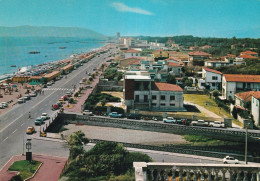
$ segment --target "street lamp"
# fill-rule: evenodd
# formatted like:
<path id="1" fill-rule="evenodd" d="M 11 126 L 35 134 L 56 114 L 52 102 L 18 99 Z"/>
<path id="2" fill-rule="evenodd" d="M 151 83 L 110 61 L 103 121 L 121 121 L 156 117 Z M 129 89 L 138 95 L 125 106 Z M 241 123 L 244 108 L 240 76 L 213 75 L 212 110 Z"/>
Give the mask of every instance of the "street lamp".
<path id="1" fill-rule="evenodd" d="M 245 141 L 245 164 L 247 164 L 247 144 L 248 138 L 247 140 L 248 134 L 248 128 L 250 125 L 250 123 L 249 123 L 244 127 L 246 128 Z"/>
<path id="2" fill-rule="evenodd" d="M 26 148 L 28 151 L 26 153 L 26 160 L 30 161 L 31 163 L 32 159 L 32 152 L 30 152 L 32 144 L 31 146 L 31 139 L 27 139 L 26 144 Z"/>

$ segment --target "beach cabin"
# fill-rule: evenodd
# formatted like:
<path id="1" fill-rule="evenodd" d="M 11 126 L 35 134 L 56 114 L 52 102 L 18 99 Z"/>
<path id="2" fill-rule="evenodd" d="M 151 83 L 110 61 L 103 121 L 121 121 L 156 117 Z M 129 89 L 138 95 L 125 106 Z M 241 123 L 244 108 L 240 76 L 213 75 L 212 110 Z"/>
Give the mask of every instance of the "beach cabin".
<path id="1" fill-rule="evenodd" d="M 46 83 L 52 80 L 55 80 L 57 76 L 58 78 L 60 75 L 60 71 L 53 71 L 53 72 L 48 74 L 44 76 L 43 77 L 43 83 Z"/>
<path id="2" fill-rule="evenodd" d="M 24 83 L 29 81 L 30 77 L 31 76 L 15 76 L 12 78 L 12 82 Z"/>
<path id="3" fill-rule="evenodd" d="M 66 67 L 61 68 L 61 74 L 66 75 L 64 74 L 68 74 L 71 70 L 72 71 L 74 67 L 72 67 L 74 66 L 70 64 L 68 65 L 64 66 Z"/>
<path id="4" fill-rule="evenodd" d="M 29 84 L 32 85 L 39 85 L 44 83 L 44 81 L 43 77 L 39 76 L 31 76 L 31 78 L 29 80 Z"/>

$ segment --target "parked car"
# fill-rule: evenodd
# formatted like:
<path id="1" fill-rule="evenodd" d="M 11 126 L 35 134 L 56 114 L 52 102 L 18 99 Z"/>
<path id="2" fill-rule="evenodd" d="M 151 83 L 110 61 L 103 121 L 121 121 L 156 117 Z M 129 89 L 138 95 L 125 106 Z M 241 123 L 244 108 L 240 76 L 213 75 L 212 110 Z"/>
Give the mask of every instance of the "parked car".
<path id="1" fill-rule="evenodd" d="M 0 102 L 0 109 L 4 109 L 5 108 Z"/>
<path id="2" fill-rule="evenodd" d="M 209 126 L 219 128 L 224 128 L 225 127 L 223 122 L 218 121 L 214 121 L 214 122 L 209 123 Z"/>
<path id="3" fill-rule="evenodd" d="M 7 108 L 8 107 L 8 103 L 4 102 L 1 102 L 0 104 L 2 104 L 4 108 Z"/>
<path id="4" fill-rule="evenodd" d="M 17 104 L 21 104 L 26 102 L 26 99 L 22 98 L 19 98 L 17 102 L 19 103 Z"/>
<path id="5" fill-rule="evenodd" d="M 30 100 L 31 99 L 30 96 L 24 96 L 23 98 L 26 100 Z"/>
<path id="6" fill-rule="evenodd" d="M 42 113 L 41 117 L 43 120 L 47 120 L 51 118 L 50 117 L 47 113 Z"/>
<path id="7" fill-rule="evenodd" d="M 223 163 L 226 164 L 239 164 L 239 161 L 233 157 L 227 156 L 223 158 Z"/>
<path id="8" fill-rule="evenodd" d="M 64 100 L 60 98 L 58 101 L 59 102 L 62 104 L 64 103 Z"/>
<path id="9" fill-rule="evenodd" d="M 32 126 L 31 126 L 27 128 L 26 133 L 27 134 L 33 134 L 35 132 L 35 128 Z"/>
<path id="10" fill-rule="evenodd" d="M 141 115 L 137 114 L 129 114 L 125 117 L 127 117 L 127 119 L 131 119 L 140 120 L 141 119 Z"/>
<path id="11" fill-rule="evenodd" d="M 115 118 L 121 118 L 122 116 L 122 114 L 118 114 L 117 112 L 112 112 L 108 114 L 110 115 L 108 116 Z"/>
<path id="12" fill-rule="evenodd" d="M 208 122 L 206 122 L 203 120 L 200 120 L 196 121 L 192 121 L 191 124 L 193 126 L 208 126 Z"/>
<path id="13" fill-rule="evenodd" d="M 94 116 L 94 114 L 88 110 L 84 110 L 83 113 L 83 115 L 92 116 Z"/>
<path id="14" fill-rule="evenodd" d="M 163 121 L 165 123 L 177 123 L 177 120 L 172 117 L 166 117 L 168 118 L 164 118 Z"/>
<path id="15" fill-rule="evenodd" d="M 46 82 L 48 83 L 45 85 L 50 86 L 52 85 L 52 82 Z"/>
<path id="16" fill-rule="evenodd" d="M 35 125 L 42 125 L 44 122 L 43 118 L 41 117 L 37 117 L 35 121 Z"/>
<path id="17" fill-rule="evenodd" d="M 69 97 L 73 96 L 72 95 L 72 93 L 70 92 L 66 92 L 65 96 L 66 95 Z"/>
<path id="18" fill-rule="evenodd" d="M 55 104 L 52 106 L 52 110 L 56 110 L 59 109 L 60 105 L 59 107 L 59 104 Z"/>
<path id="19" fill-rule="evenodd" d="M 36 97 L 37 95 L 37 93 L 33 92 L 34 93 L 30 93 L 29 96 L 32 97 Z"/>

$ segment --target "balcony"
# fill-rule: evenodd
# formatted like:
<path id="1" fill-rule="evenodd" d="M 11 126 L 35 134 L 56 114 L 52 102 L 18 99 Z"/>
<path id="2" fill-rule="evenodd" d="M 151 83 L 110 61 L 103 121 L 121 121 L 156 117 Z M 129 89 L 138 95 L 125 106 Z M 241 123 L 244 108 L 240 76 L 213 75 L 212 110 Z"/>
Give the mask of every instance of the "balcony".
<path id="1" fill-rule="evenodd" d="M 151 162 L 147 163 L 143 162 L 134 162 L 135 174 L 135 181 L 166 181 L 170 180 L 175 181 L 175 180 L 184 181 L 240 181 L 260 181 L 259 172 L 260 174 L 260 164 L 251 164 L 247 165 L 241 164 L 234 165 L 230 164 L 206 164 L 196 163 L 192 164 L 188 163 L 167 163 Z"/>

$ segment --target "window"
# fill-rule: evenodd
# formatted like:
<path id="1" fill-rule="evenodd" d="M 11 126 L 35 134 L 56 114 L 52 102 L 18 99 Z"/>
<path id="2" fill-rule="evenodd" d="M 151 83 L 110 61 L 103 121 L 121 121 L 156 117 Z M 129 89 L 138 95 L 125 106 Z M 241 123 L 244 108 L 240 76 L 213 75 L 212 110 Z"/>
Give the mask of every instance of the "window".
<path id="1" fill-rule="evenodd" d="M 156 94 L 155 96 L 154 94 L 152 97 L 153 100 L 156 100 L 157 98 Z"/>
<path id="2" fill-rule="evenodd" d="M 161 97 L 161 100 L 165 100 L 165 96 L 163 94 Z"/>
<path id="3" fill-rule="evenodd" d="M 133 53 L 130 55 L 133 56 Z"/>
<path id="4" fill-rule="evenodd" d="M 135 101 L 138 102 L 139 102 L 139 95 L 136 95 L 135 97 Z"/>
<path id="5" fill-rule="evenodd" d="M 157 104 L 156 103 L 152 103 L 152 106 L 157 106 Z"/>
<path id="6" fill-rule="evenodd" d="M 144 95 L 144 102 L 148 102 L 148 95 Z"/>
<path id="7" fill-rule="evenodd" d="M 164 106 L 165 106 L 165 103 L 162 103 L 159 105 Z"/>
<path id="8" fill-rule="evenodd" d="M 170 96 L 170 100 L 175 100 L 175 96 Z"/>
<path id="9" fill-rule="evenodd" d="M 212 76 L 212 80 L 218 80 L 218 77 L 216 76 Z"/>
<path id="10" fill-rule="evenodd" d="M 138 53 L 136 53 L 136 56 L 138 56 Z"/>
<path id="11" fill-rule="evenodd" d="M 171 104 L 169 105 L 175 107 L 175 104 Z"/>

